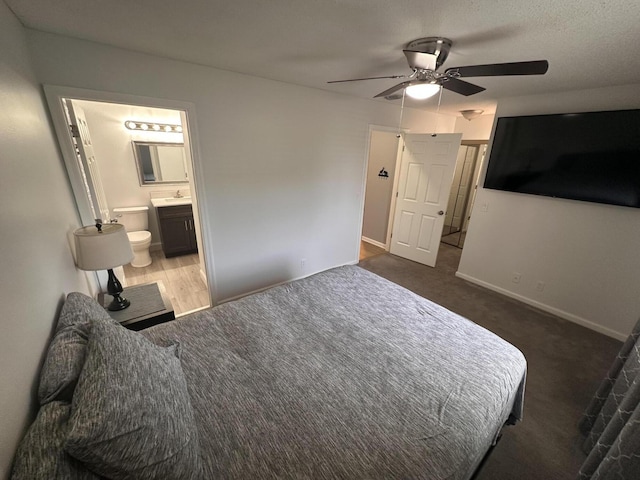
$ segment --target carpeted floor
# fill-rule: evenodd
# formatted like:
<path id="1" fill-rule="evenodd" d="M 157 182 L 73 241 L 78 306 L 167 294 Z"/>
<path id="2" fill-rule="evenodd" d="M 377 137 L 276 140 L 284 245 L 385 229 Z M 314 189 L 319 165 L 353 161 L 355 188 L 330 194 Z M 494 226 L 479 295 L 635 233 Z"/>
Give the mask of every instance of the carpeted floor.
<path id="1" fill-rule="evenodd" d="M 621 346 L 621 342 L 533 308 L 455 277 L 461 254 L 460 249 L 442 243 L 436 268 L 431 268 L 387 253 L 368 258 L 360 262 L 360 266 L 407 288 L 487 328 L 519 348 L 527 358 L 528 368 L 524 419 L 520 424 L 505 429 L 503 437 L 479 475 L 477 480 L 553 480 L 574 479 L 585 456 L 580 449 L 581 437 L 576 426 L 578 421 Z"/>

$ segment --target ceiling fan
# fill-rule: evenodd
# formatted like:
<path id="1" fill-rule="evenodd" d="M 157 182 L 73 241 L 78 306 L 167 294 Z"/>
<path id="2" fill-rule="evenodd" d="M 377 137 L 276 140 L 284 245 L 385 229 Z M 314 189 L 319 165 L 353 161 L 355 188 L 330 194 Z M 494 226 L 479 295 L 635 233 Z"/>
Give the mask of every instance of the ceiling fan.
<path id="1" fill-rule="evenodd" d="M 404 78 L 408 79 L 378 94 L 374 98 L 383 97 L 392 100 L 402 97 L 395 92 L 405 89 L 405 93 L 413 98 L 422 99 L 428 98 L 438 93 L 440 87 L 462 95 L 468 96 L 483 92 L 485 88 L 459 79 L 469 77 L 528 75 L 541 75 L 546 73 L 548 69 L 548 60 L 543 60 L 466 66 L 449 68 L 442 72 L 437 71 L 447 58 L 453 42 L 449 39 L 442 37 L 427 37 L 415 40 L 407 44 L 403 52 L 412 71 L 411 75 L 398 75 L 330 81 L 326 83 L 338 83 L 377 79 Z"/>

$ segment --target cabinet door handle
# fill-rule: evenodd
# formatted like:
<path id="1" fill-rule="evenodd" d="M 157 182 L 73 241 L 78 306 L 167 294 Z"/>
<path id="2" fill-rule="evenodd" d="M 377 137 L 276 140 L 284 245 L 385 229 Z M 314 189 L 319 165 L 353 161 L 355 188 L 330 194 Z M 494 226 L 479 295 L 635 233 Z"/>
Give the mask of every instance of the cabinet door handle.
<path id="1" fill-rule="evenodd" d="M 187 221 L 188 220 L 184 220 L 185 230 L 188 230 Z"/>

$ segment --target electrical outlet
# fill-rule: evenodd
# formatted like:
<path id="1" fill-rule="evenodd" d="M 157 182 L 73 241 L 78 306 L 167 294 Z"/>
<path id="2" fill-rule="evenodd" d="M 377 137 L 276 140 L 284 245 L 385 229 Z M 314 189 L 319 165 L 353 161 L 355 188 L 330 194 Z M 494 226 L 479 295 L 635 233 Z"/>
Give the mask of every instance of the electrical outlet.
<path id="1" fill-rule="evenodd" d="M 481 211 L 483 212 L 487 212 L 488 210 L 488 202 L 487 204 L 486 202 L 481 205 Z"/>
<path id="2" fill-rule="evenodd" d="M 538 281 L 535 288 L 537 290 L 535 291 L 541 292 L 544 290 L 545 286 L 545 282 L 541 281 Z"/>
<path id="3" fill-rule="evenodd" d="M 514 272 L 512 275 L 512 282 L 517 284 L 520 283 L 521 277 L 521 273 L 517 272 Z"/>

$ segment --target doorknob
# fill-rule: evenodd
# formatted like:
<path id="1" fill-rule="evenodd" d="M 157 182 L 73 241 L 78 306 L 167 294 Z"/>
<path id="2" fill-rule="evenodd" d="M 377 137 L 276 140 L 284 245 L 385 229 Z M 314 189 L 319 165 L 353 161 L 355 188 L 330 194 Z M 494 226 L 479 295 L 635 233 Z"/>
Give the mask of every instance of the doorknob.
<path id="1" fill-rule="evenodd" d="M 444 211 L 441 210 L 437 212 L 439 216 L 440 214 L 440 216 L 444 215 Z"/>

